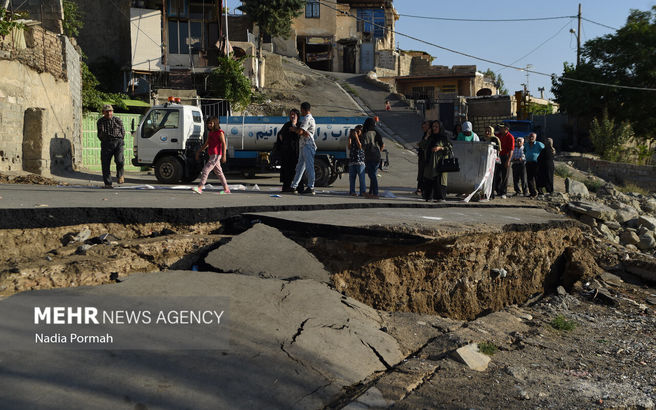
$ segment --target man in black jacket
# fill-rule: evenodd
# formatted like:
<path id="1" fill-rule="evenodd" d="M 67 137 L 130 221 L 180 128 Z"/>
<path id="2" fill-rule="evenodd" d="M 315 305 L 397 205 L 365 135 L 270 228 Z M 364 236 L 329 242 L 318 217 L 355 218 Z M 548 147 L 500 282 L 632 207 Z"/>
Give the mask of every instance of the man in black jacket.
<path id="1" fill-rule="evenodd" d="M 103 116 L 97 122 L 97 135 L 101 142 L 101 160 L 104 188 L 113 188 L 110 169 L 112 156 L 116 164 L 118 185 L 124 183 L 124 151 L 124 140 L 125 132 L 122 121 L 117 117 L 113 117 L 113 107 L 110 105 L 104 105 L 102 112 Z"/>

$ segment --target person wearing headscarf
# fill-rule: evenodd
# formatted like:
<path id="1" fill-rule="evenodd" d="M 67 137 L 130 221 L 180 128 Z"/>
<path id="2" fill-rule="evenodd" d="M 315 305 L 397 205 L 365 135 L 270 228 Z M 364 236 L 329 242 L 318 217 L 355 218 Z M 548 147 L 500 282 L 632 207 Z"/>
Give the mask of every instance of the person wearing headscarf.
<path id="1" fill-rule="evenodd" d="M 550 195 L 554 190 L 553 186 L 554 170 L 554 161 L 555 149 L 553 145 L 553 141 L 551 138 L 547 138 L 545 144 L 545 148 L 540 151 L 537 162 L 538 169 L 537 182 L 537 188 L 539 196 L 543 194 L 542 189 L 543 187 Z"/>
<path id="2" fill-rule="evenodd" d="M 377 134 L 375 127 L 376 122 L 375 119 L 370 117 L 366 119 L 363 125 L 362 137 L 361 141 L 363 146 L 365 157 L 365 170 L 370 179 L 370 185 L 369 198 L 378 198 L 378 189 L 377 172 L 381 158 L 381 153 L 379 145 L 376 138 Z"/>
<path id="3" fill-rule="evenodd" d="M 284 124 L 277 135 L 276 145 L 277 149 L 280 153 L 281 164 L 280 177 L 280 181 L 282 184 L 282 192 L 292 192 L 291 184 L 295 174 L 295 169 L 298 161 L 299 151 L 299 134 L 291 129 L 297 127 L 300 116 L 300 111 L 294 108 L 289 112 L 289 121 Z M 303 184 L 301 182 L 299 186 Z"/>
<path id="4" fill-rule="evenodd" d="M 431 122 L 431 134 L 424 145 L 425 154 L 424 179 L 424 199 L 427 201 L 433 200 L 442 202 L 446 201 L 447 187 L 447 173 L 440 172 L 439 167 L 441 160 L 448 157 L 452 151 L 452 145 L 444 129 L 442 123 L 438 120 Z"/>
<path id="5" fill-rule="evenodd" d="M 416 195 L 422 195 L 423 191 L 423 185 L 424 179 L 423 174 L 424 170 L 425 154 L 423 146 L 425 141 L 428 139 L 431 133 L 430 127 L 432 121 L 426 120 L 423 121 L 421 126 L 423 134 L 417 144 L 418 154 L 417 152 L 418 160 L 417 189 L 414 193 Z"/>

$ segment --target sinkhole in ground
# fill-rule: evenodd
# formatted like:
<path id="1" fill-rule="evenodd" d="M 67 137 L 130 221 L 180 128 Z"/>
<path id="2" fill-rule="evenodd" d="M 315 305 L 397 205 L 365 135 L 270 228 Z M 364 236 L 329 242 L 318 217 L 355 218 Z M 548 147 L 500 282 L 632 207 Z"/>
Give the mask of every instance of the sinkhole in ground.
<path id="1" fill-rule="evenodd" d="M 501 309 L 510 304 L 521 304 L 539 295 L 553 291 L 561 284 L 569 289 L 577 280 L 596 274 L 597 266 L 592 256 L 585 250 L 586 243 L 579 226 L 543 226 L 517 231 L 462 233 L 451 235 L 419 244 L 401 244 L 363 238 L 295 238 L 321 261 L 331 273 L 333 284 L 338 291 L 380 310 L 436 314 L 457 319 L 470 319 Z"/>
<path id="2" fill-rule="evenodd" d="M 381 231 L 367 235 L 333 231 L 328 235 L 320 236 L 297 227 L 292 230 L 279 229 L 315 256 L 331 274 L 331 285 L 338 291 L 380 310 L 436 314 L 458 319 L 471 319 L 513 304 L 520 304 L 538 295 L 552 291 L 561 283 L 568 289 L 576 280 L 597 274 L 597 266 L 592 256 L 586 252 L 586 241 L 579 226 L 574 224 L 541 225 L 491 232 L 462 232 L 436 235 L 433 239 L 425 235 L 420 241 L 402 240 L 393 232 Z M 114 282 L 130 274 L 174 269 L 187 270 L 214 270 L 203 261 L 206 255 L 248 227 L 233 231 L 220 222 L 190 224 L 156 223 L 113 224 L 80 224 L 49 228 L 0 230 L 0 252 L 3 256 L 0 266 L 0 297 L 27 290 L 96 285 Z M 90 229 L 90 239 L 109 232 L 115 240 L 110 243 L 94 244 L 81 253 L 79 249 L 83 243 L 70 241 L 70 237 L 85 229 Z M 266 255 L 266 240 L 261 251 Z"/>

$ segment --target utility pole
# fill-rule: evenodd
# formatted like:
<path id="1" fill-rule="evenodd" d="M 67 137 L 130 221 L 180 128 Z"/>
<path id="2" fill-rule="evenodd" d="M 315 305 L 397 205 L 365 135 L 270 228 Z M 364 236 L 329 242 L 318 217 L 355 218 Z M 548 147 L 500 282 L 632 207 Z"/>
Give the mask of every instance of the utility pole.
<path id="1" fill-rule="evenodd" d="M 580 63 L 581 40 L 581 22 L 582 18 L 581 7 L 581 3 L 579 3 L 578 6 L 578 19 L 577 40 L 577 57 L 576 66 L 578 67 Z"/>

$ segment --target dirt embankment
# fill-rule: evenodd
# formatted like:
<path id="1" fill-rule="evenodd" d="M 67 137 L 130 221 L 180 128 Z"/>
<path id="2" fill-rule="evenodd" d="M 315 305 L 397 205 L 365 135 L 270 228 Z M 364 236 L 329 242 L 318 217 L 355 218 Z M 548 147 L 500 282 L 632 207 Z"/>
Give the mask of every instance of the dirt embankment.
<path id="1" fill-rule="evenodd" d="M 223 237 L 214 233 L 220 226 L 219 222 L 184 226 L 160 223 L 123 225 L 119 224 L 94 224 L 34 229 L 12 229 L 0 230 L 0 295 L 4 296 L 27 290 L 99 285 L 113 282 L 132 273 L 159 271 L 169 269 L 188 269 L 199 262 L 201 255 L 216 247 Z"/>
<path id="2" fill-rule="evenodd" d="M 336 289 L 380 310 L 436 314 L 458 319 L 472 319 L 484 313 L 498 310 L 510 304 L 521 304 L 533 296 L 553 291 L 560 283 L 571 287 L 575 281 L 597 275 L 599 269 L 591 256 L 581 249 L 589 245 L 578 227 L 545 229 L 534 231 L 467 234 L 439 240 L 418 246 L 381 245 L 364 242 L 324 239 L 310 240 L 307 246 L 331 271 Z"/>

